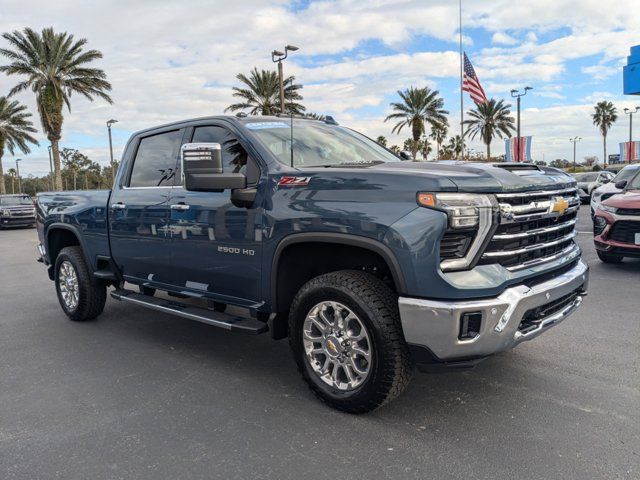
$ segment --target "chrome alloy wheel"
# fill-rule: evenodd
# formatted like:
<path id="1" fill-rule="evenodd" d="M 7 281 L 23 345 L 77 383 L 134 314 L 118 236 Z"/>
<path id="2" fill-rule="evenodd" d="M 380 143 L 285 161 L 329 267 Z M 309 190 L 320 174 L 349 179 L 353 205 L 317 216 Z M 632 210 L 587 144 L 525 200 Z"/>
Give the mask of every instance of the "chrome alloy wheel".
<path id="1" fill-rule="evenodd" d="M 372 345 L 366 329 L 363 323 L 351 310 L 341 303 L 330 301 L 325 301 L 315 305 L 308 313 L 303 325 L 303 343 L 308 362 L 316 374 L 327 384 L 342 391 L 351 391 L 360 386 L 367 378 L 371 369 L 372 357 Z"/>
<path id="2" fill-rule="evenodd" d="M 79 301 L 79 290 L 78 277 L 75 269 L 71 262 L 66 260 L 60 264 L 58 275 L 58 284 L 61 296 L 66 307 L 70 312 L 77 308 Z"/>

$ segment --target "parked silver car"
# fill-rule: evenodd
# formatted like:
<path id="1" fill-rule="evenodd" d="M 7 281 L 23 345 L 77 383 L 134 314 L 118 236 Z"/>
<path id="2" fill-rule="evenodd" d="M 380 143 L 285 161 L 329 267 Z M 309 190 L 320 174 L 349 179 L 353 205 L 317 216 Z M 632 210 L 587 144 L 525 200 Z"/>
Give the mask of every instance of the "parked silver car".
<path id="1" fill-rule="evenodd" d="M 603 184 L 592 191 L 590 203 L 591 215 L 593 217 L 598 206 L 601 202 L 614 195 L 621 192 L 621 189 L 616 186 L 616 184 L 622 181 L 630 181 L 640 170 L 640 163 L 628 165 L 621 169 L 612 180 L 613 181 Z"/>

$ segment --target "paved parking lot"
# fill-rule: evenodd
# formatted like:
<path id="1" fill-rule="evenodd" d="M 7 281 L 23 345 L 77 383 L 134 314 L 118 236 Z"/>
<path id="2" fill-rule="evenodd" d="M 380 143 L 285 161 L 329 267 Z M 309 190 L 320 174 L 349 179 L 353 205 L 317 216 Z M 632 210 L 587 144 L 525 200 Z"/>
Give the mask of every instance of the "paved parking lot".
<path id="1" fill-rule="evenodd" d="M 35 262 L 35 230 L 0 231 L 0 479 L 176 479 L 180 478 L 271 479 L 429 478 L 436 479 L 640 479 L 640 261 L 627 260 L 621 265 L 600 264 L 592 247 L 587 207 L 580 214 L 579 240 L 592 271 L 590 292 L 580 312 L 538 339 L 488 360 L 469 372 L 431 375 L 417 374 L 405 394 L 387 407 L 365 416 L 349 416 L 318 404 L 299 377 L 285 341 L 273 342 L 266 336 L 248 337 L 109 300 L 104 314 L 97 321 L 81 324 L 66 320 L 43 266 Z"/>

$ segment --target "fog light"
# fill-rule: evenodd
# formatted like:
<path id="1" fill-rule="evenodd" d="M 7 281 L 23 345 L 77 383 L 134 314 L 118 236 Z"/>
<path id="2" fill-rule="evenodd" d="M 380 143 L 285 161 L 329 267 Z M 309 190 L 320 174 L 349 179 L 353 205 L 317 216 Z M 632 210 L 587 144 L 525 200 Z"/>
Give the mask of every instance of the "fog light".
<path id="1" fill-rule="evenodd" d="M 479 334 L 482 321 L 482 312 L 467 312 L 462 315 L 460 321 L 460 325 L 459 340 L 467 340 L 472 339 L 478 336 Z"/>

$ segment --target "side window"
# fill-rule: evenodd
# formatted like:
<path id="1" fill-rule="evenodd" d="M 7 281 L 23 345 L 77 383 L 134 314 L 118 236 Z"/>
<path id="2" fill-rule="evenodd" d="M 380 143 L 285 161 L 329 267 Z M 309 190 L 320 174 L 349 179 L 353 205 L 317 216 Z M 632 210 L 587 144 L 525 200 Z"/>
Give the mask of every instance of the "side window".
<path id="1" fill-rule="evenodd" d="M 171 186 L 174 180 L 177 157 L 182 137 L 182 130 L 176 130 L 143 138 L 140 142 L 134 161 L 129 183 L 129 187 Z"/>
<path id="2" fill-rule="evenodd" d="M 225 173 L 244 173 L 247 177 L 247 184 L 250 185 L 257 183 L 259 176 L 259 171 L 255 160 L 251 158 L 234 133 L 224 127 L 218 126 L 204 126 L 195 128 L 192 142 L 197 143 L 220 143 L 222 151 L 223 168 Z"/>

